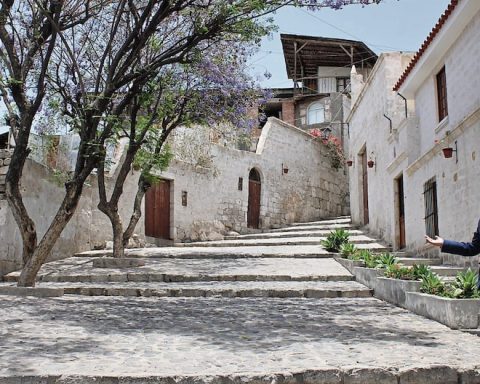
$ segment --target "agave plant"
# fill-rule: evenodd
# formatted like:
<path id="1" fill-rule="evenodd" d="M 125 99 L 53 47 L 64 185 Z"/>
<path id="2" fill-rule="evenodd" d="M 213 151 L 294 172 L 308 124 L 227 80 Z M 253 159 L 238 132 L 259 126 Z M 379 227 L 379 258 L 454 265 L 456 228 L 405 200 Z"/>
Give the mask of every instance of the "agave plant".
<path id="1" fill-rule="evenodd" d="M 415 280 L 422 280 L 423 278 L 424 277 L 433 274 L 429 266 L 425 265 L 420 265 L 414 264 L 412 268 L 412 273 Z"/>
<path id="2" fill-rule="evenodd" d="M 387 252 L 388 253 L 383 253 L 378 256 L 376 260 L 376 268 L 381 268 L 383 269 L 395 264 L 398 262 L 396 258 L 391 254 Z"/>
<path id="3" fill-rule="evenodd" d="M 340 249 L 340 253 L 342 257 L 349 258 L 349 257 L 357 252 L 357 249 L 354 244 L 350 243 L 345 243 L 341 245 Z"/>
<path id="4" fill-rule="evenodd" d="M 363 249 L 358 251 L 358 255 L 359 259 L 364 261 L 366 267 L 369 268 L 375 268 L 377 264 L 377 259 L 378 257 L 371 252 L 372 251 L 365 249 Z"/>
<path id="5" fill-rule="evenodd" d="M 346 231 L 342 229 L 338 229 L 330 233 L 325 240 L 321 241 L 321 245 L 329 252 L 339 252 L 342 245 L 348 243 L 349 238 L 350 234 Z"/>
<path id="6" fill-rule="evenodd" d="M 444 282 L 440 279 L 438 275 L 430 271 L 430 274 L 427 274 L 422 277 L 420 289 L 421 292 L 436 295 L 443 295 L 445 291 L 445 286 Z"/>
<path id="7" fill-rule="evenodd" d="M 475 298 L 480 297 L 480 293 L 477 286 L 478 282 L 478 275 L 473 271 L 469 268 L 468 270 L 457 274 L 455 280 L 449 288 L 448 292 L 450 297 L 459 298 Z"/>
<path id="8" fill-rule="evenodd" d="M 406 280 L 414 280 L 413 272 L 412 269 L 404 266 L 400 266 L 399 264 L 392 264 L 387 267 L 385 271 L 385 276 L 390 278 Z"/>

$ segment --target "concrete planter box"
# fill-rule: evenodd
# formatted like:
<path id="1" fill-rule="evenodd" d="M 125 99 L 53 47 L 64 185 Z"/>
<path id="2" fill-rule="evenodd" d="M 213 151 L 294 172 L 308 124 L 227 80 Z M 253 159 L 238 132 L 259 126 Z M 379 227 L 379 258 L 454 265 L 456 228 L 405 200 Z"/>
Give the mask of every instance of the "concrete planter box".
<path id="1" fill-rule="evenodd" d="M 355 280 L 360 283 L 365 285 L 371 289 L 375 290 L 377 283 L 377 278 L 383 276 L 385 270 L 379 269 L 360 267 L 354 267 L 352 273 L 355 277 Z"/>
<path id="2" fill-rule="evenodd" d="M 354 267 L 362 267 L 364 266 L 364 262 L 360 260 L 351 260 L 344 258 L 338 257 L 334 257 L 335 260 L 339 263 L 351 273 L 353 274 L 353 271 Z"/>
<path id="3" fill-rule="evenodd" d="M 437 321 L 453 329 L 474 329 L 479 327 L 480 299 L 456 299 L 446 298 L 428 294 L 411 292 L 406 292 L 406 308 L 415 313 Z"/>
<path id="4" fill-rule="evenodd" d="M 405 308 L 406 292 L 419 292 L 420 290 L 421 282 L 414 280 L 406 280 L 396 279 L 384 277 L 380 277 L 377 279 L 376 286 L 374 292 L 374 296 L 380 299 L 387 301 L 391 303 Z"/>

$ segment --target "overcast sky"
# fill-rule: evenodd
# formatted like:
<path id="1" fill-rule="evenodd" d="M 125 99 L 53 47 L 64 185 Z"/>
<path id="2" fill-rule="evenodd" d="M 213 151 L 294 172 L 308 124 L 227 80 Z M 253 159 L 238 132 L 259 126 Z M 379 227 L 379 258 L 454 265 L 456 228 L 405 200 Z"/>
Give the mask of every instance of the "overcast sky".
<path id="1" fill-rule="evenodd" d="M 263 80 L 261 84 L 265 87 L 274 88 L 291 87 L 292 83 L 287 78 L 280 37 L 280 33 L 294 34 L 349 39 L 363 41 L 376 53 L 392 51 L 417 51 L 424 40 L 449 4 L 451 0 L 385 0 L 380 4 L 363 7 L 359 6 L 348 6 L 341 10 L 323 9 L 317 12 L 309 12 L 303 9 L 285 8 L 279 11 L 274 17 L 279 30 L 270 37 L 263 40 L 261 48 L 257 55 L 250 60 L 250 67 L 253 73 L 260 76 L 267 71 L 273 75 L 269 80 Z"/>

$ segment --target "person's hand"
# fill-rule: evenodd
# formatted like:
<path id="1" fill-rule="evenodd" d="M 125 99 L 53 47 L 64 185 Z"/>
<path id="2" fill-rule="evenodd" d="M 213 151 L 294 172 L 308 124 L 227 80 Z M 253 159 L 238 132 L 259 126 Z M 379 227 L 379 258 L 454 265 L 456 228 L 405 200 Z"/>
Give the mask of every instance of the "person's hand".
<path id="1" fill-rule="evenodd" d="M 429 236 L 425 235 L 426 242 L 438 247 L 442 247 L 444 242 L 444 239 L 438 236 L 435 236 L 435 239 L 430 238 Z"/>

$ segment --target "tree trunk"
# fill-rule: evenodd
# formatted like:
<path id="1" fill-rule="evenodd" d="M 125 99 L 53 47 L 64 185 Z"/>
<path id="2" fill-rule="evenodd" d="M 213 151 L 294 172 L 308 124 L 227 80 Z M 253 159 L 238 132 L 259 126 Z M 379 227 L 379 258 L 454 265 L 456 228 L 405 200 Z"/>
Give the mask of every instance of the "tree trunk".
<path id="1" fill-rule="evenodd" d="M 138 180 L 138 186 L 133 208 L 133 212 L 128 226 L 123 234 L 123 244 L 126 248 L 130 239 L 134 233 L 135 228 L 142 215 L 142 204 L 143 198 L 146 192 L 151 186 L 145 179 L 143 173 Z"/>
<path id="2" fill-rule="evenodd" d="M 111 221 L 113 232 L 113 257 L 118 258 L 122 258 L 125 256 L 123 238 L 123 227 L 120 215 L 117 213 L 112 216 Z"/>
<path id="3" fill-rule="evenodd" d="M 27 287 L 33 287 L 39 270 L 50 254 L 56 242 L 60 236 L 63 230 L 73 216 L 81 196 L 83 188 L 83 181 L 72 183 L 67 187 L 67 192 L 62 203 L 55 216 L 50 226 L 31 256 L 25 264 L 19 277 L 18 286 Z"/>

